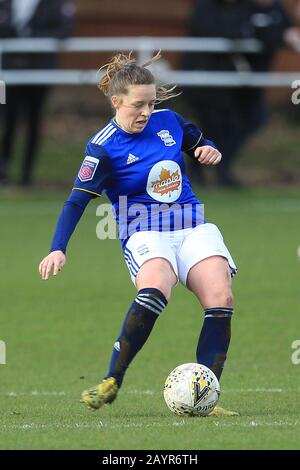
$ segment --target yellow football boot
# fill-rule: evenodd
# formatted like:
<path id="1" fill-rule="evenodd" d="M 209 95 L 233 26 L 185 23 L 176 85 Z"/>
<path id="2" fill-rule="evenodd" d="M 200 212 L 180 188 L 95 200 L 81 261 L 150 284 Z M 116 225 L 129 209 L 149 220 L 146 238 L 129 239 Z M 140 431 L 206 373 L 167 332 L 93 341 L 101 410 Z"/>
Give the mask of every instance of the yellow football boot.
<path id="1" fill-rule="evenodd" d="M 92 388 L 87 390 L 82 393 L 80 401 L 86 405 L 89 409 L 94 410 L 98 409 L 107 403 L 112 403 L 115 399 L 117 395 L 119 387 L 118 386 L 115 377 L 110 377 L 105 379 L 99 384 Z"/>
<path id="2" fill-rule="evenodd" d="M 227 410 L 219 406 L 215 406 L 215 408 L 210 412 L 208 416 L 219 417 L 228 417 L 239 416 L 239 413 L 234 411 Z"/>

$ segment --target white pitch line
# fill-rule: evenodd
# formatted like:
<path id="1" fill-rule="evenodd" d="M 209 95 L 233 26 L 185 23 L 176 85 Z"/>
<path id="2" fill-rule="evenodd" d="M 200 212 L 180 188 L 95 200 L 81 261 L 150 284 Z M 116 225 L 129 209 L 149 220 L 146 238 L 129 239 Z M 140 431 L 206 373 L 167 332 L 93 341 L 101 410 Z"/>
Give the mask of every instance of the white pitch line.
<path id="1" fill-rule="evenodd" d="M 126 429 L 133 428 L 138 429 L 158 427 L 178 427 L 195 426 L 196 420 L 198 424 L 199 422 L 196 418 L 188 420 L 183 419 L 172 423 L 163 423 L 159 422 L 143 424 L 134 422 L 122 424 L 115 424 L 111 425 L 108 423 L 104 423 L 101 421 L 97 423 L 74 423 L 70 424 L 54 423 L 47 424 L 37 423 L 11 424 L 5 424 L 1 425 L 1 430 L 22 430 L 59 429 L 65 430 L 76 429 L 104 429 L 108 430 L 119 429 Z M 291 427 L 300 427 L 300 422 L 297 420 L 292 422 L 290 421 L 274 421 L 260 422 L 256 421 L 242 422 L 237 418 L 234 418 L 238 420 L 234 422 L 228 422 L 212 420 L 211 418 L 206 418 L 203 422 L 208 424 L 210 423 L 219 428 L 227 427 L 244 428 L 254 428 L 256 427 L 261 428 L 268 427 L 266 428 Z"/>
<path id="2" fill-rule="evenodd" d="M 32 390 L 34 391 L 24 392 L 18 392 L 12 391 L 4 392 L 0 392 L 0 396 L 14 397 L 23 396 L 65 396 L 67 392 L 61 391 L 44 391 Z"/>
<path id="3" fill-rule="evenodd" d="M 12 397 L 25 396 L 58 396 L 75 395 L 74 391 L 70 392 L 62 391 L 35 390 L 34 390 L 25 392 L 8 391 L 4 392 L 0 392 L 0 396 Z M 225 394 L 230 393 L 285 393 L 289 392 L 298 393 L 300 392 L 300 388 L 248 388 L 244 389 L 226 389 L 221 392 Z M 132 389 L 127 390 L 122 390 L 122 394 L 149 396 L 158 395 L 162 394 L 163 389 L 159 390 L 152 390 L 148 389 L 144 390 Z"/>
<path id="4" fill-rule="evenodd" d="M 300 388 L 291 389 L 289 388 L 261 388 L 256 388 L 234 389 L 229 389 L 221 390 L 222 393 L 275 393 L 294 392 L 298 393 L 300 392 Z M 161 391 L 157 390 L 125 390 L 121 392 L 126 394 L 149 395 L 153 395 L 161 393 Z"/>
<path id="5" fill-rule="evenodd" d="M 81 429 L 79 428 L 88 429 L 99 429 L 104 427 L 103 422 L 99 423 L 88 424 L 80 423 L 69 424 L 55 423 L 48 424 L 36 423 L 28 423 L 13 425 L 15 424 L 9 425 L 5 424 L 0 426 L 3 429 L 7 429 L 28 430 L 51 429 Z"/>
<path id="6" fill-rule="evenodd" d="M 273 388 L 247 388 L 245 389 L 228 389 L 222 390 L 221 388 L 221 393 L 256 393 L 282 393 L 291 392 L 298 393 L 300 392 L 300 388 L 296 389 Z M 157 390 L 125 390 L 121 392 L 125 394 L 148 395 L 154 395 L 161 394 L 163 389 L 161 391 Z"/>
<path id="7" fill-rule="evenodd" d="M 290 426 L 295 427 L 300 425 L 300 422 L 297 420 L 293 422 L 282 421 L 266 422 L 249 421 L 251 422 L 241 423 L 243 422 L 235 423 L 215 422 L 214 425 L 218 427 L 231 427 L 235 426 L 244 427 L 273 427 Z"/>
<path id="8" fill-rule="evenodd" d="M 105 428 L 109 429 L 124 428 L 137 428 L 158 427 L 183 426 L 186 424 L 183 419 L 182 422 L 166 423 L 150 423 L 146 424 L 140 423 L 130 423 L 111 425 L 109 423 L 105 423 L 105 424 L 101 421 L 97 423 L 75 423 L 71 424 L 53 423 L 46 424 L 40 423 L 9 424 L 5 424 L 1 425 L 2 430 L 3 429 L 34 430 L 37 429 L 98 429 Z"/>
<path id="9" fill-rule="evenodd" d="M 228 389 L 223 392 L 228 393 L 273 393 L 277 393 L 288 392 L 292 391 L 295 392 L 299 392 L 300 390 L 300 389 L 292 389 L 274 388 L 249 388 L 245 389 Z"/>

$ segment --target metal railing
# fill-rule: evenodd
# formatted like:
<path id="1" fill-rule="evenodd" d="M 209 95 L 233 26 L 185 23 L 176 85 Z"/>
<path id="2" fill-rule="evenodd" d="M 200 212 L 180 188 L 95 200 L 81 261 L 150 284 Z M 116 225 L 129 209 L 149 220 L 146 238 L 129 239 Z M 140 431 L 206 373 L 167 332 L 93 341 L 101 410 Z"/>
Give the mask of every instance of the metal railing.
<path id="1" fill-rule="evenodd" d="M 62 53 L 70 53 L 109 52 L 134 50 L 139 63 L 146 62 L 159 48 L 164 51 L 226 53 L 260 53 L 263 49 L 263 45 L 256 39 L 238 40 L 232 40 L 221 38 L 192 38 L 170 37 L 110 37 L 108 38 L 74 38 L 63 40 L 59 40 L 48 38 L 38 38 L 6 39 L 0 40 L 0 79 L 7 84 L 22 84 L 85 85 L 95 84 L 101 75 L 97 75 L 96 70 L 26 70 L 19 71 L 9 70 L 1 70 L 1 58 L 3 53 L 47 53 L 51 52 Z M 170 70 L 165 61 L 161 66 L 155 65 L 155 75 L 164 82 L 175 83 L 181 86 L 220 86 L 237 87 L 241 86 L 258 87 L 290 87 L 293 82 L 300 79 L 300 71 L 291 72 L 261 73 L 248 71 L 224 72 Z M 298 49 L 300 53 L 300 44 Z"/>

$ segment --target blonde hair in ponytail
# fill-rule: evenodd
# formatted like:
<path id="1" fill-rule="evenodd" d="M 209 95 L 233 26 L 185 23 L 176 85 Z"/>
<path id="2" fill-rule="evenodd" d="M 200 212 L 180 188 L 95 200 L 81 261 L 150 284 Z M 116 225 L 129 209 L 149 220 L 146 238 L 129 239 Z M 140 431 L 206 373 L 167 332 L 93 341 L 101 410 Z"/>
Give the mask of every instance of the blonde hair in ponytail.
<path id="1" fill-rule="evenodd" d="M 157 85 L 154 75 L 146 68 L 161 58 L 161 50 L 147 62 L 140 66 L 136 64 L 136 59 L 132 58 L 132 50 L 128 55 L 121 53 L 119 53 L 112 57 L 109 62 L 103 65 L 99 70 L 106 69 L 105 75 L 100 80 L 97 87 L 102 91 L 104 95 L 109 97 L 116 95 L 127 94 L 129 85 L 145 85 L 152 84 L 156 85 L 156 90 L 157 94 L 156 103 L 162 102 L 179 95 L 180 93 L 175 93 L 176 85 L 169 87 L 166 85 Z"/>

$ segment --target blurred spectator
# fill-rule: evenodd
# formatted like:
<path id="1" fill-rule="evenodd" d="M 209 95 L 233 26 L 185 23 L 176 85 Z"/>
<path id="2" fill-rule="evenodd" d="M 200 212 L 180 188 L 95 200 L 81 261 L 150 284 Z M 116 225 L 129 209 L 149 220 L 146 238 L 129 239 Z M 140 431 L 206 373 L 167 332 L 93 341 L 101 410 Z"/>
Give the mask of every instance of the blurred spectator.
<path id="1" fill-rule="evenodd" d="M 219 71 L 243 71 L 264 72 L 269 70 L 275 53 L 282 45 L 296 46 L 300 39 L 300 28 L 293 27 L 290 19 L 281 2 L 274 0 L 197 0 L 191 14 L 188 35 L 200 37 L 223 37 L 229 39 L 259 39 L 263 44 L 263 51 L 257 54 L 237 53 L 208 53 L 186 54 L 183 59 L 184 63 L 184 68 L 192 70 Z M 198 116 L 203 132 L 207 137 L 214 136 L 215 141 L 223 155 L 222 162 L 218 165 L 217 176 L 219 185 L 236 186 L 239 184 L 232 175 L 232 165 L 242 146 L 248 138 L 267 123 L 267 110 L 263 89 L 253 87 L 243 87 L 239 88 L 229 87 L 194 87 L 186 90 L 185 95 Z M 198 181 L 203 183 L 203 175 L 198 173 Z"/>
<path id="2" fill-rule="evenodd" d="M 49 85 L 22 85 L 18 86 L 8 85 L 6 89 L 6 105 L 2 106 L 4 123 L 0 153 L 0 183 L 8 182 L 8 171 L 17 135 L 17 120 L 21 111 L 24 113 L 24 119 L 27 129 L 27 133 L 22 166 L 20 183 L 27 186 L 31 183 L 34 163 L 37 153 L 41 129 L 42 113 L 49 90 Z M 0 38 L 37 38 L 42 37 L 65 38 L 71 35 L 75 10 L 74 0 L 0 0 Z M 3 69 L 9 70 L 48 69 L 56 68 L 58 63 L 58 53 L 20 53 L 12 54 L 3 55 Z"/>

